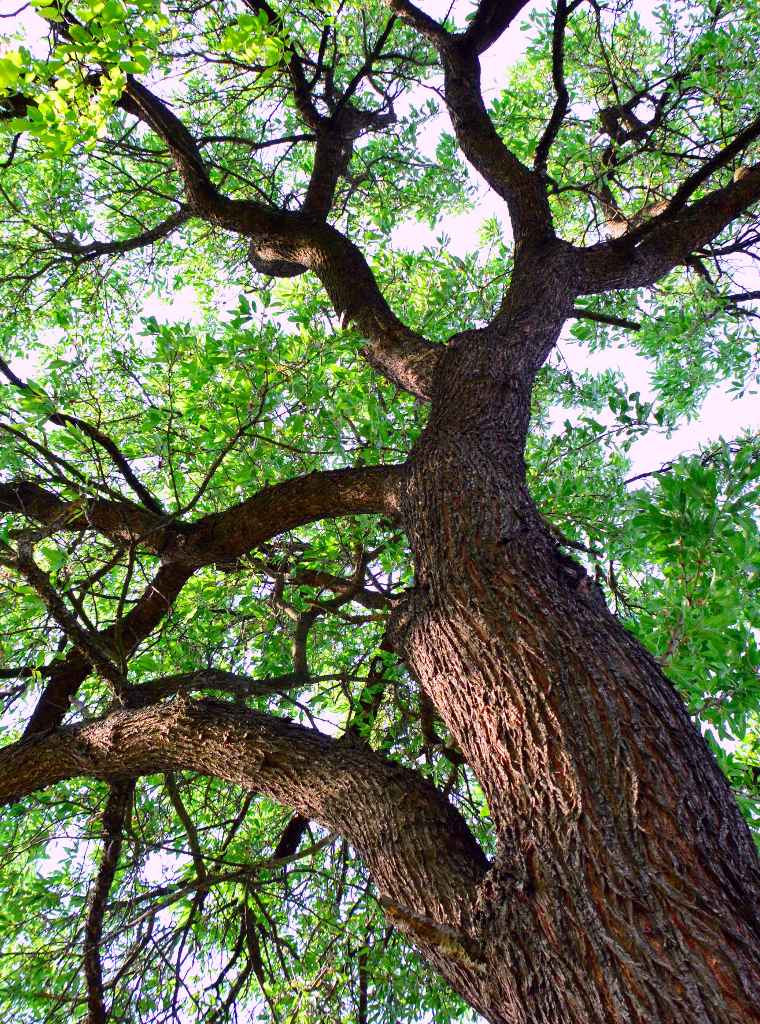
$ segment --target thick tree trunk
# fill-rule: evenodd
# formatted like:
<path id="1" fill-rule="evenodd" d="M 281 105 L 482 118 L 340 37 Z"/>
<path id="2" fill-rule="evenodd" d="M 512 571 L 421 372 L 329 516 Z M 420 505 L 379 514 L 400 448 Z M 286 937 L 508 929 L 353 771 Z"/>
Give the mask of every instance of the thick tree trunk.
<path id="1" fill-rule="evenodd" d="M 760 915 L 757 900 L 760 872 L 753 843 L 719 768 L 655 660 L 620 626 L 582 570 L 560 552 L 526 492 L 522 455 L 533 369 L 523 358 L 527 324 L 518 330 L 474 332 L 459 337 L 443 361 L 429 424 L 414 453 L 402 508 L 416 558 L 417 584 L 398 628 L 409 664 L 463 751 L 487 796 L 499 842 L 498 860 L 477 893 L 468 931 L 479 954 L 468 967 L 464 956 L 441 963 L 440 946 L 434 960 L 455 987 L 494 1024 L 697 1024 L 760 1021 Z M 543 326 L 539 349 L 551 343 L 559 326 Z"/>

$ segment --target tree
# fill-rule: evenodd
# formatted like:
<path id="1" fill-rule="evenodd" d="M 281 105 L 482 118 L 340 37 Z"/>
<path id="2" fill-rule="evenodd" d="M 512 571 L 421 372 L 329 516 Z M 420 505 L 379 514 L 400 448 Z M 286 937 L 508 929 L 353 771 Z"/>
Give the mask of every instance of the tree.
<path id="1" fill-rule="evenodd" d="M 11 44 L 0 61 L 3 214 L 2 631 L 6 716 L 0 795 L 5 804 L 2 999 L 12 1020 L 356 1020 L 464 1020 L 462 1002 L 495 1022 L 743 1022 L 760 1020 L 758 858 L 727 777 L 751 822 L 757 823 L 757 536 L 752 511 L 759 447 L 751 434 L 718 443 L 631 480 L 627 453 L 636 437 L 693 415 L 716 381 L 742 389 L 752 376 L 757 293 L 746 285 L 759 234 L 757 11 L 752 1 L 663 7 L 645 22 L 629 3 L 558 0 L 551 13 L 491 0 L 435 17 L 407 0 L 298 4 L 285 0 L 41 0 L 47 33 Z M 414 249 L 391 243 L 401 223 L 430 224 L 467 207 L 476 171 L 504 210 L 483 227 L 479 251 L 459 257 L 446 237 Z M 556 347 L 566 324 L 588 353 L 616 341 L 649 358 L 654 369 L 651 401 L 613 372 L 569 371 Z M 488 107 L 480 85 L 481 63 L 529 15 L 530 42 Z M 451 121 L 431 157 L 422 134 L 441 109 Z"/>

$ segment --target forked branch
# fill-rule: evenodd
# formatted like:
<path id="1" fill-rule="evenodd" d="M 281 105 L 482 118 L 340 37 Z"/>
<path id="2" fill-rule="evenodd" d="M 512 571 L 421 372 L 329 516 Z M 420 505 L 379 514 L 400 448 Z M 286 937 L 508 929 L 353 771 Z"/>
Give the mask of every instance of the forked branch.
<path id="1" fill-rule="evenodd" d="M 123 659 L 128 658 L 139 644 L 149 636 L 169 611 L 182 588 L 192 574 L 192 569 L 182 565 L 171 564 L 161 567 L 138 601 L 122 619 L 96 635 L 98 643 L 109 646 L 118 641 Z M 61 661 L 56 661 L 40 671 L 47 682 L 23 734 L 27 737 L 56 728 L 68 712 L 71 700 L 92 670 L 91 661 L 76 647 Z"/>
<path id="2" fill-rule="evenodd" d="M 648 231 L 638 243 L 627 236 L 579 251 L 580 284 L 579 294 L 601 293 L 612 290 L 650 286 L 674 268 L 685 263 L 692 254 L 714 239 L 735 220 L 760 201 L 760 164 L 756 164 L 731 183 L 709 193 L 670 218 L 664 214 L 652 221 Z"/>
<path id="3" fill-rule="evenodd" d="M 470 29 L 462 35 L 452 35 L 408 0 L 386 0 L 388 6 L 430 41 L 437 50 L 444 70 L 444 96 L 456 137 L 462 152 L 491 187 L 507 204 L 517 245 L 538 245 L 555 236 L 545 186 L 541 177 L 522 163 L 503 141 L 487 111 L 481 91 L 479 54 L 500 37 L 526 3 L 517 2 L 501 4 L 487 0 L 480 4 Z"/>

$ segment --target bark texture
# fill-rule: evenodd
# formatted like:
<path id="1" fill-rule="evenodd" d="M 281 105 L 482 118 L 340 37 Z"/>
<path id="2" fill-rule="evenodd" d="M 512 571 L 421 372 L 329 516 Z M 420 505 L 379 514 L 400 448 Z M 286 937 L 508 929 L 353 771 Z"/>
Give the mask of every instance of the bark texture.
<path id="1" fill-rule="evenodd" d="M 336 740 L 283 719 L 209 700 L 191 702 L 181 695 L 176 700 L 144 709 L 119 711 L 89 724 L 67 727 L 5 747 L 0 754 L 0 804 L 11 803 L 24 795 L 67 778 L 85 776 L 117 782 L 146 774 L 186 769 L 212 775 L 273 798 L 346 837 L 366 860 L 381 892 L 391 892 L 400 906 L 414 906 L 421 916 L 462 925 L 463 893 L 470 892 L 486 871 L 486 860 L 458 812 L 425 780 L 412 771 L 378 756 L 361 744 Z"/>
<path id="2" fill-rule="evenodd" d="M 316 479 L 302 478 L 282 493 L 296 496 L 304 522 L 321 513 L 325 501 L 392 510 L 401 518 L 414 550 L 417 586 L 394 611 L 391 636 L 484 788 L 498 839 L 498 857 L 489 866 L 456 810 L 418 775 L 375 755 L 353 736 L 340 742 L 282 720 L 211 701 L 177 700 L 115 713 L 100 721 L 31 736 L 0 754 L 0 800 L 6 802 L 71 776 L 84 775 L 116 782 L 147 773 L 185 769 L 217 776 L 273 798 L 349 838 L 371 870 L 389 921 L 410 939 L 460 994 L 494 1024 L 739 1024 L 759 1020 L 760 870 L 751 838 L 717 765 L 657 663 L 618 623 L 584 570 L 559 550 L 526 489 L 523 455 L 533 378 L 573 306 L 573 264 L 560 244 L 538 252 L 492 325 L 454 337 L 439 361 L 429 422 L 404 469 L 322 477 L 335 493 L 326 499 Z M 276 487 L 225 515 L 236 528 L 225 534 L 223 516 L 200 521 L 167 556 L 180 581 L 206 543 L 209 562 L 274 528 Z M 153 683 L 153 699 L 204 684 L 204 679 L 172 677 Z"/>
<path id="3" fill-rule="evenodd" d="M 499 329 L 471 332 L 456 339 L 443 364 L 428 426 L 411 459 L 402 509 L 417 560 L 417 585 L 397 625 L 408 661 L 484 788 L 500 843 L 497 861 L 479 890 L 472 928 L 486 969 L 472 972 L 461 992 L 494 1024 L 625 1024 L 746 1022 L 760 1020 L 760 907 L 760 873 L 753 842 L 721 773 L 675 691 L 652 657 L 618 624 L 582 568 L 558 550 L 526 491 L 521 449 L 532 377 L 530 352 L 543 349 L 551 333 L 545 307 L 535 320 L 506 316 Z M 563 307 L 558 281 L 553 308 Z"/>

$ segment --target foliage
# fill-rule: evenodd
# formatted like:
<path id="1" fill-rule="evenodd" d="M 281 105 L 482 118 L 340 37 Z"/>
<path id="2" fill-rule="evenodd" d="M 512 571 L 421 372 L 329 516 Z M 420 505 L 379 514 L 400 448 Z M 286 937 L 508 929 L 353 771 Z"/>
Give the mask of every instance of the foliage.
<path id="1" fill-rule="evenodd" d="M 0 60 L 0 133 L 8 152 L 0 181 L 6 241 L 0 266 L 2 354 L 28 386 L 9 383 L 1 391 L 0 482 L 34 478 L 72 503 L 116 495 L 136 502 L 123 472 L 81 421 L 109 435 L 168 520 L 194 519 L 226 509 L 266 486 L 316 470 L 402 462 L 424 425 L 425 406 L 373 372 L 361 356 L 362 332 L 338 318 L 313 274 L 274 281 L 250 268 L 246 240 L 187 217 L 144 246 L 127 243 L 184 210 L 183 191 L 161 138 L 120 104 L 127 77 L 142 75 L 185 120 L 225 195 L 297 209 L 314 169 L 313 130 L 306 126 L 289 75 L 293 39 L 314 72 L 320 45 L 330 50 L 333 97 L 352 87 L 365 110 L 389 116 L 382 132 L 360 131 L 333 200 L 333 219 L 363 250 L 388 301 L 410 327 L 441 343 L 464 327 L 486 323 L 497 309 L 514 256 L 508 231 L 491 217 L 466 255 L 455 255 L 448 236 L 478 191 L 450 133 L 428 144 L 438 125 L 438 74 L 428 44 L 398 21 L 386 59 L 367 72 L 367 55 L 386 23 L 383 3 L 282 3 L 277 21 L 260 5 L 112 0 L 35 4 L 40 21 L 26 20 Z M 750 215 L 658 286 L 589 298 L 584 307 L 616 322 L 575 319 L 565 338 L 590 354 L 616 343 L 648 359 L 652 393 L 642 397 L 617 372 L 570 371 L 558 350 L 538 376 L 528 454 L 530 485 L 545 516 L 602 587 L 611 606 L 662 662 L 712 743 L 751 823 L 760 830 L 760 745 L 756 499 L 760 443 L 751 433 L 716 441 L 638 478 L 629 455 L 635 440 L 676 430 L 718 384 L 742 393 L 755 385 L 756 305 L 730 297 L 747 286 L 746 253 L 757 238 L 757 222 Z M 103 963 L 113 1020 L 466 1021 L 470 1012 L 387 924 L 366 870 L 346 842 L 309 823 L 296 859 L 275 855 L 290 815 L 281 807 L 203 776 L 151 776 L 138 782 L 104 926 Z M 258 679 L 281 679 L 308 661 L 302 684 L 235 699 L 339 735 L 356 725 L 375 748 L 427 775 L 451 796 L 488 852 L 494 846 L 487 809 L 475 779 L 455 758 L 440 722 L 432 729 L 415 684 L 383 643 L 388 607 L 413 578 L 405 537 L 390 519 L 359 515 L 298 526 L 232 563 L 206 566 L 193 575 L 156 631 L 142 640 L 129 663 L 129 684 L 210 666 Z M 757 116 L 756 5 L 669 4 L 645 21 L 630 4 L 582 4 L 569 21 L 565 73 L 572 101 L 547 164 L 557 228 L 577 245 L 598 240 L 611 216 L 629 218 L 672 193 L 673 174 L 688 174 Z M 87 992 L 80 953 L 89 889 L 99 861 L 105 785 L 70 781 L 12 808 L 1 823 L 0 1020 L 81 1020 Z M 98 534 L 49 529 L 8 510 L 0 522 L 4 546 L 33 541 L 36 561 L 78 620 L 95 633 L 133 609 L 160 566 L 160 553 Z M 69 641 L 37 590 L 6 561 L 0 571 L 3 739 L 17 739 L 44 686 L 43 667 L 63 660 Z M 524 27 L 528 43 L 490 106 L 495 125 L 527 161 L 552 110 L 552 14 L 539 10 Z M 600 113 L 634 95 L 627 118 L 652 121 L 651 129 L 628 142 L 600 130 Z M 93 719 L 114 700 L 108 684 L 94 673 L 80 689 L 67 720 Z M 754 142 L 717 176 L 726 183 L 758 147 Z M 394 244 L 396 228 L 412 224 L 423 244 Z"/>

